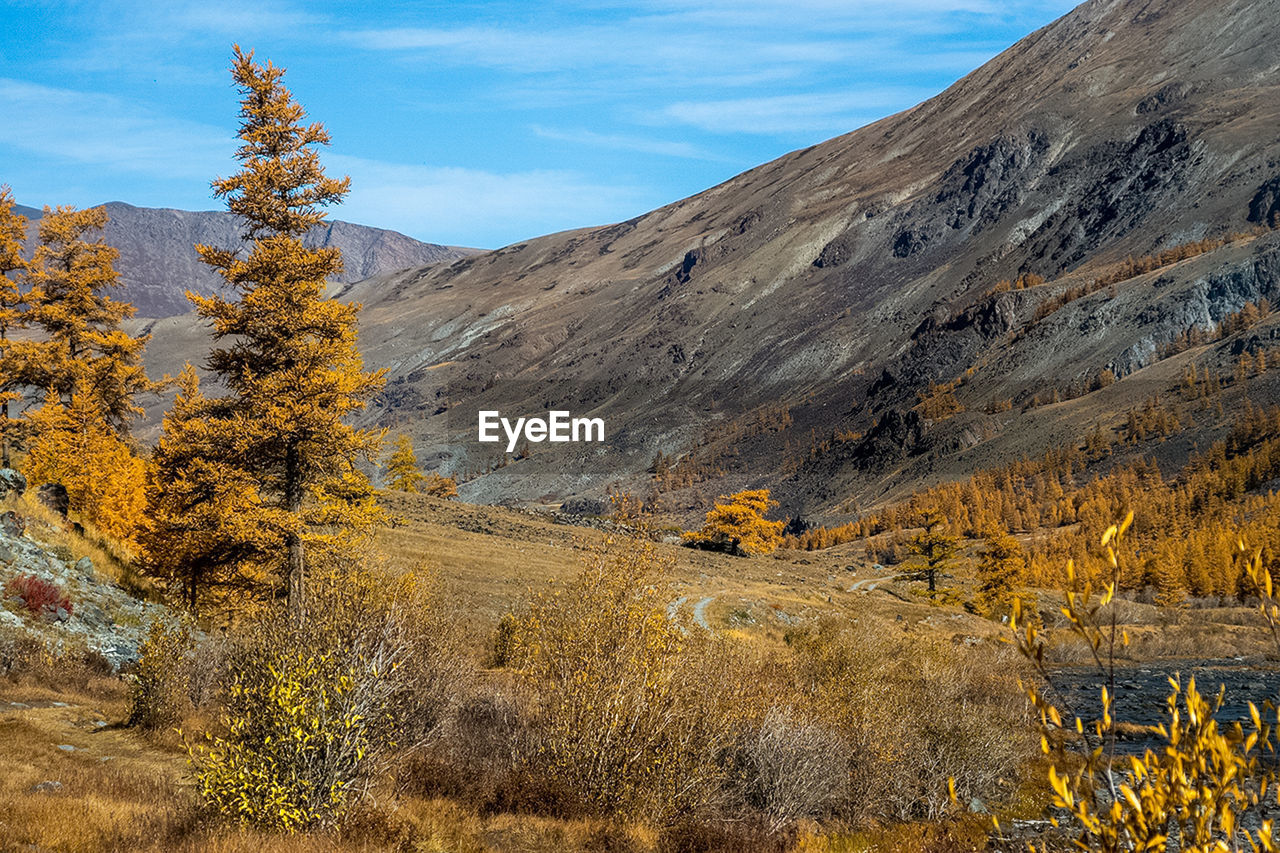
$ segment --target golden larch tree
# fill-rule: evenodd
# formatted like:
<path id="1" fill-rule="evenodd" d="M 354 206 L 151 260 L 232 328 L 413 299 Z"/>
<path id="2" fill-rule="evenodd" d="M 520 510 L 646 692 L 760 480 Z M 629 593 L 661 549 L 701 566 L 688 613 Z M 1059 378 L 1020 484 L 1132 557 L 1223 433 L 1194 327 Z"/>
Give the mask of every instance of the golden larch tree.
<path id="1" fill-rule="evenodd" d="M 418 493 L 422 484 L 426 479 L 418 466 L 411 439 L 408 435 L 402 434 L 396 437 L 393 451 L 385 463 L 387 487 L 394 490 L 412 493 Z"/>
<path id="2" fill-rule="evenodd" d="M 83 518 L 131 550 L 137 548 L 136 535 L 145 505 L 146 465 L 116 433 L 104 418 L 97 400 L 82 388 L 73 393 L 70 401 L 64 404 L 51 390 L 42 406 L 28 415 L 32 429 L 25 474 L 34 483 L 58 482 L 67 490 L 70 508 L 80 513 Z"/>
<path id="3" fill-rule="evenodd" d="M 433 497 L 445 499 L 450 499 L 458 496 L 456 479 L 452 476 L 446 477 L 432 471 L 427 477 L 422 492 Z"/>
<path id="4" fill-rule="evenodd" d="M 703 528 L 699 531 L 692 531 L 684 534 L 686 540 L 699 545 L 721 549 L 745 555 L 773 553 L 781 542 L 782 521 L 768 521 L 763 516 L 778 504 L 771 500 L 768 488 L 742 491 L 729 496 L 719 496 L 715 505 L 706 515 Z"/>
<path id="5" fill-rule="evenodd" d="M 119 252 L 99 238 L 88 240 L 88 232 L 101 231 L 108 218 L 104 207 L 81 210 L 61 206 L 55 209 L 46 208 L 37 228 L 39 242 L 25 277 L 31 285 L 25 299 L 30 308 L 26 315 L 27 325 L 41 333 L 41 340 L 27 357 L 30 382 L 44 392 L 53 391 L 65 406 L 76 392 L 84 393 L 100 407 L 105 418 L 120 435 L 128 434 L 128 422 L 142 411 L 134 402 L 135 395 L 159 387 L 148 379 L 140 361 L 149 336 L 130 336 L 118 326 L 136 310 L 130 303 L 113 300 L 108 291 L 120 285 L 114 265 Z"/>
<path id="6" fill-rule="evenodd" d="M 371 491 L 367 478 L 354 467 L 359 459 L 374 461 L 380 449 L 381 432 L 353 428 L 345 419 L 362 408 L 384 383 L 384 371 L 366 372 L 356 344 L 358 304 L 325 299 L 326 280 L 342 269 L 341 252 L 335 247 L 306 248 L 302 235 L 324 221 L 324 208 L 339 202 L 348 191 L 349 178 L 327 178 L 315 148 L 330 141 L 321 123 L 304 124 L 305 112 L 282 83 L 284 68 L 258 63 L 236 45 L 231 73 L 242 95 L 237 159 L 243 168 L 234 175 L 213 181 L 213 190 L 241 220 L 250 250 L 196 246 L 200 259 L 218 271 L 239 298 L 189 294 L 200 315 L 211 322 L 216 345 L 208 365 L 230 392 L 226 415 L 221 420 L 223 461 L 253 475 L 266 507 L 278 511 L 286 556 L 285 575 L 289 609 L 301 620 L 305 611 L 304 502 L 316 489 L 349 493 L 355 485 Z M 370 507 L 370 501 L 348 501 L 348 508 Z"/>
<path id="7" fill-rule="evenodd" d="M 241 467 L 221 461 L 228 418 L 219 410 L 226 401 L 210 400 L 201 393 L 195 370 L 188 364 L 178 378 L 179 393 L 163 422 L 161 438 L 152 455 L 152 467 L 148 481 L 146 518 L 140 536 L 144 572 L 163 581 L 194 612 L 206 601 L 221 604 L 258 595 L 269 586 L 272 561 L 283 547 L 279 525 L 262 523 L 269 510 L 261 505 L 256 481 Z"/>
<path id="8" fill-rule="evenodd" d="M 988 614 L 1001 605 L 1009 602 L 1016 587 L 1021 582 L 1027 567 L 1025 555 L 1021 543 L 1006 531 L 995 529 L 988 532 L 985 548 L 978 553 L 976 603 L 979 612 Z"/>
<path id="9" fill-rule="evenodd" d="M 924 530 L 915 536 L 908 544 L 908 549 L 911 555 L 907 576 L 914 580 L 923 580 L 927 582 L 929 593 L 936 592 L 937 577 L 953 564 L 959 553 L 959 539 L 950 530 L 946 519 L 936 513 L 926 513 Z"/>
<path id="10" fill-rule="evenodd" d="M 10 448 L 15 432 L 15 422 L 10 417 L 10 403 L 20 399 L 19 389 L 23 384 L 24 366 L 19 361 L 20 350 L 13 350 L 9 336 L 10 330 L 22 327 L 24 319 L 21 309 L 24 301 L 15 276 L 25 271 L 27 264 L 22 255 L 22 247 L 25 239 L 27 219 L 14 211 L 15 203 L 11 190 L 7 185 L 0 185 L 0 467 L 10 468 Z"/>

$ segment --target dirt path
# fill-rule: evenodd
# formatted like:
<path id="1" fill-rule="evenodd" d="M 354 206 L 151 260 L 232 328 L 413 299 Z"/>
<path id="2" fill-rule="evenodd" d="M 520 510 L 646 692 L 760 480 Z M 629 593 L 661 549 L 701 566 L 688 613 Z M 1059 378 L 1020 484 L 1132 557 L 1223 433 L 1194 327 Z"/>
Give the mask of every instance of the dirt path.
<path id="1" fill-rule="evenodd" d="M 865 591 L 874 591 L 881 583 L 890 582 L 902 576 L 896 574 L 877 578 L 867 578 L 855 582 L 849 587 L 850 591 L 854 591 L 858 590 Z"/>
<path id="2" fill-rule="evenodd" d="M 713 630 L 706 618 L 706 609 L 715 598 L 715 596 L 709 596 L 700 600 L 695 606 L 693 612 L 693 617 L 695 624 L 710 632 Z"/>

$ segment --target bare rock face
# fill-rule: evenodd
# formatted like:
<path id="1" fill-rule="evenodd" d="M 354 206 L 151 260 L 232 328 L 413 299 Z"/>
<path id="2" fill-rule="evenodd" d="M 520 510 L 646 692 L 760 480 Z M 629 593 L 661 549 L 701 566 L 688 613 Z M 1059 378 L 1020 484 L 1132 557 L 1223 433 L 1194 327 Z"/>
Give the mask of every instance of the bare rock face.
<path id="1" fill-rule="evenodd" d="M 630 476 L 641 482 L 657 451 L 678 458 L 701 453 L 717 434 L 737 435 L 723 485 L 771 484 L 800 510 L 910 482 L 913 460 L 966 453 L 961 465 L 994 464 L 1071 440 L 1076 424 L 1054 423 L 1040 433 L 1006 426 L 1036 394 L 1087 387 L 1105 369 L 1121 377 L 1152 365 L 1161 349 L 1190 330 L 1205 331 L 1249 300 L 1276 299 L 1280 232 L 1261 234 L 1112 288 L 1088 289 L 1099 275 L 1124 260 L 1268 222 L 1280 204 L 1280 88 L 1274 47 L 1280 35 L 1280 0 L 1151 0 L 1143 4 L 1090 0 L 913 109 L 750 170 L 714 188 L 623 223 L 545 236 L 481 255 L 368 279 L 349 286 L 345 296 L 362 302 L 361 345 L 368 363 L 389 368 L 388 393 L 368 412 L 368 420 L 412 431 L 416 445 L 446 473 L 483 472 L 459 485 L 463 499 L 482 501 L 599 494 Z M 474 440 L 477 408 L 529 416 L 554 408 L 605 418 L 608 440 L 604 448 L 536 446 L 530 456 L 502 465 Z M 189 321 L 154 331 L 155 372 L 200 359 Z M 932 423 L 912 411 L 934 385 L 965 379 L 966 416 Z M 863 448 L 797 462 L 795 448 L 833 435 L 862 436 Z M 1033 272 L 1047 284 L 997 293 L 996 283 Z M 1071 287 L 1088 293 L 1051 311 L 1045 307 Z M 774 428 L 764 413 L 786 408 L 790 423 Z"/>
<path id="2" fill-rule="evenodd" d="M 18 495 L 22 494 L 26 491 L 27 485 L 26 478 L 17 470 L 9 468 L 0 469 L 0 500 L 11 494 Z"/>
<path id="3" fill-rule="evenodd" d="M 188 313 L 192 306 L 185 296 L 187 290 L 208 296 L 222 288 L 222 281 L 211 268 L 200 262 L 193 248 L 197 243 L 230 249 L 244 244 L 239 218 L 227 212 L 145 208 L 112 201 L 105 205 L 110 220 L 102 233 L 104 241 L 121 252 L 117 266 L 123 287 L 117 298 L 134 303 L 140 317 L 159 318 Z M 303 242 L 310 247 L 337 247 L 343 251 L 344 270 L 332 280 L 347 284 L 379 274 L 465 257 L 474 251 L 417 241 L 397 232 L 335 220 L 309 231 Z M 24 207 L 27 217 L 37 220 L 42 212 Z"/>

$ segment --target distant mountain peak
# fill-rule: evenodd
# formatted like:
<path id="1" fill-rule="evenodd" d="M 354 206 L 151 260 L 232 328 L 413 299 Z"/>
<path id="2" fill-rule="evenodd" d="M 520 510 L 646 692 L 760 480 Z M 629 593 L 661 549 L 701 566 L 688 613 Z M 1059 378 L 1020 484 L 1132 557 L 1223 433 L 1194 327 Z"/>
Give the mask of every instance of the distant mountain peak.
<path id="1" fill-rule="evenodd" d="M 121 252 L 117 266 L 123 287 L 117 298 L 134 303 L 140 317 L 161 318 L 190 312 L 191 306 L 184 293 L 188 290 L 205 295 L 216 292 L 223 284 L 214 271 L 199 261 L 193 247 L 198 243 L 228 248 L 241 244 L 240 226 L 234 214 L 221 211 L 190 211 L 168 208 L 146 208 L 118 201 L 104 203 L 110 219 L 102 237 Z M 476 255 L 476 250 L 420 242 L 398 232 L 331 219 L 308 233 L 303 242 L 311 246 L 335 246 L 343 251 L 345 269 L 335 282 L 349 283 L 380 274 Z M 42 217 L 42 210 L 21 205 L 14 208 L 34 221 Z"/>

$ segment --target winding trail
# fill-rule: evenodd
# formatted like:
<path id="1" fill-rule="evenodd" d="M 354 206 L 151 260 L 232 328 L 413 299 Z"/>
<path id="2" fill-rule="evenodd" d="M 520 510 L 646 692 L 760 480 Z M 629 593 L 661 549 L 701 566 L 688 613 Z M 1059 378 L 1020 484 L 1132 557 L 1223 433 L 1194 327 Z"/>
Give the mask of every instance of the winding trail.
<path id="1" fill-rule="evenodd" d="M 867 578 L 854 582 L 849 588 L 850 591 L 860 590 L 869 592 L 875 590 L 879 584 L 891 581 L 901 577 L 901 575 L 896 574 L 877 578 Z"/>
<path id="2" fill-rule="evenodd" d="M 694 606 L 693 615 L 694 622 L 705 630 L 709 632 L 713 630 L 706 618 L 706 609 L 711 602 L 715 599 L 715 596 L 709 596 L 702 599 Z"/>

